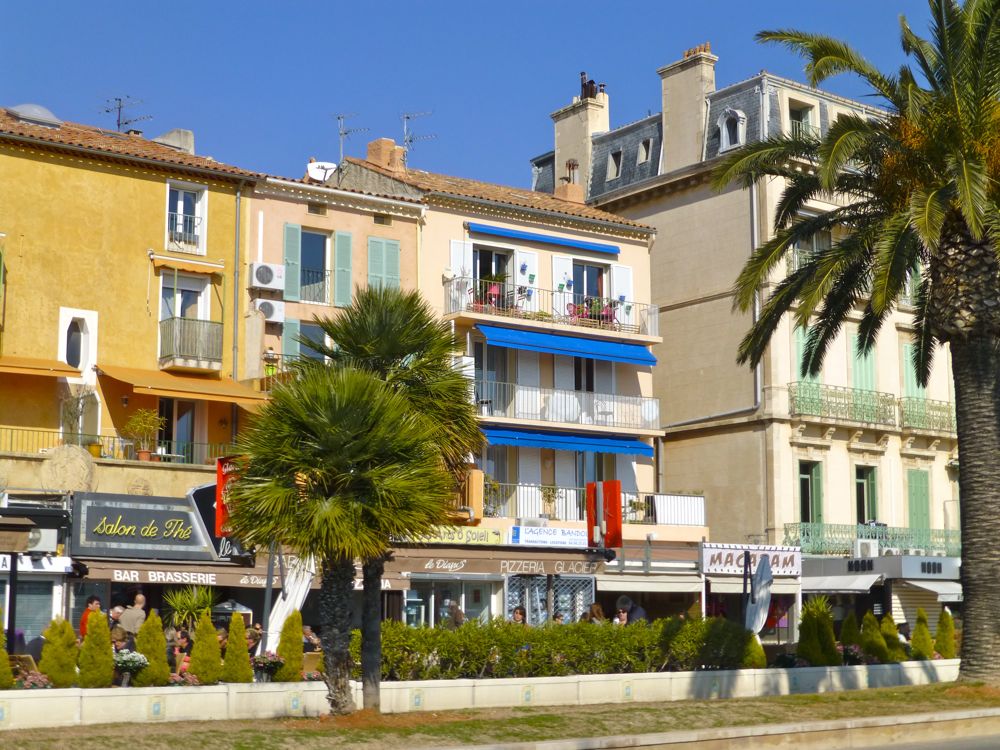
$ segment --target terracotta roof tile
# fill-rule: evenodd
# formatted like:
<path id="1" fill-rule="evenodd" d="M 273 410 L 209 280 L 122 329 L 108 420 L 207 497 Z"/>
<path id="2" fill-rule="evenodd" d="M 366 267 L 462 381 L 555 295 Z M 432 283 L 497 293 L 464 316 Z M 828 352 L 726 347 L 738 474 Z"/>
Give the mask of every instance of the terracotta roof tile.
<path id="1" fill-rule="evenodd" d="M 55 146 L 67 146 L 80 148 L 118 158 L 137 158 L 160 162 L 169 167 L 190 168 L 213 171 L 222 175 L 251 178 L 260 178 L 259 174 L 201 156 L 193 155 L 139 136 L 119 133 L 77 123 L 63 122 L 58 128 L 39 125 L 26 122 L 11 114 L 4 108 L 0 108 L 0 140 L 6 135 L 22 137 Z"/>
<path id="2" fill-rule="evenodd" d="M 641 231 L 654 231 L 653 227 L 636 222 L 621 216 L 587 205 L 561 199 L 550 194 L 412 169 L 408 169 L 404 172 L 394 172 L 366 160 L 345 156 L 346 161 L 425 191 L 446 193 L 458 196 L 488 200 L 513 206 L 562 214 L 567 216 L 607 222 L 633 227 Z"/>

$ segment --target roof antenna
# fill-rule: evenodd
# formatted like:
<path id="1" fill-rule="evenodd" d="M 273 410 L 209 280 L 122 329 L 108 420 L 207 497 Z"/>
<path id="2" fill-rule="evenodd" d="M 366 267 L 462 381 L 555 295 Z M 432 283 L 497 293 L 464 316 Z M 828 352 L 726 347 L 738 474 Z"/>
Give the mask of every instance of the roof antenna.
<path id="1" fill-rule="evenodd" d="M 339 155 L 340 156 L 338 164 L 343 163 L 344 155 L 344 145 L 345 141 L 351 134 L 368 132 L 370 128 L 345 128 L 345 120 L 356 117 L 358 113 L 341 113 L 334 115 L 338 122 L 338 126 L 339 144 L 340 148 Z"/>
<path id="2" fill-rule="evenodd" d="M 414 135 L 410 130 L 409 122 L 413 119 L 431 115 L 431 110 L 426 112 L 404 113 L 401 117 L 403 124 L 403 146 L 404 150 L 403 157 L 404 167 L 406 163 L 408 153 L 414 142 L 430 140 L 437 138 L 436 134 L 419 135 Z"/>
<path id="3" fill-rule="evenodd" d="M 114 97 L 106 100 L 107 105 L 101 112 L 108 114 L 115 113 L 117 131 L 121 132 L 124 127 L 134 123 L 153 119 L 152 115 L 142 115 L 130 118 L 123 117 L 125 108 L 136 106 L 144 103 L 140 100 L 133 100 L 130 96 L 126 95 L 123 97 Z"/>

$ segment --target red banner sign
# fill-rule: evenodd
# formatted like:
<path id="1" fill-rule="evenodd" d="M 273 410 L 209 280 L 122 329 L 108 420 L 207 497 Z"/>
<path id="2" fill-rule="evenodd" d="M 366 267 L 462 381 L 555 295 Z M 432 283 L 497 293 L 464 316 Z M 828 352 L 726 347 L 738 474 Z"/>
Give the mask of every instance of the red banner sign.
<path id="1" fill-rule="evenodd" d="M 610 548 L 622 547 L 622 506 L 621 483 L 617 480 L 586 484 L 586 506 L 588 530 L 588 546 Z M 600 545 L 594 528 L 603 521 L 603 543 Z M 597 499 L 599 495 L 603 501 L 603 519 L 597 519 Z"/>

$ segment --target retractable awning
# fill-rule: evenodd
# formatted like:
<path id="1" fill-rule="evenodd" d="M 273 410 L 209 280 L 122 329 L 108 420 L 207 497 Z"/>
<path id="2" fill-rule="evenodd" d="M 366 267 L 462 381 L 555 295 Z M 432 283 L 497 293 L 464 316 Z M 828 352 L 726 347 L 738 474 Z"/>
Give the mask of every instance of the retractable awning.
<path id="1" fill-rule="evenodd" d="M 482 324 L 478 324 L 477 328 L 483 333 L 489 344 L 511 348 L 610 361 L 645 366 L 656 365 L 656 359 L 645 346 L 638 344 L 608 341 L 598 339 L 514 329 Z"/>
<path id="2" fill-rule="evenodd" d="M 578 240 L 496 226 L 467 222 L 466 226 L 471 234 L 478 234 L 530 241 L 546 244 L 615 255 L 620 255 L 620 248 L 615 245 Z"/>
<path id="3" fill-rule="evenodd" d="M 881 574 L 865 574 L 862 575 L 802 576 L 801 583 L 803 592 L 848 593 L 865 593 L 882 578 Z"/>
<path id="4" fill-rule="evenodd" d="M 204 261 L 182 258 L 177 258 L 165 256 L 153 255 L 151 259 L 154 268 L 175 270 L 183 272 L 199 274 L 208 274 L 212 275 L 224 273 L 225 268 L 222 264 Z"/>
<path id="5" fill-rule="evenodd" d="M 164 397 L 213 401 L 242 404 L 259 404 L 266 400 L 266 395 L 226 378 L 213 379 L 176 375 L 165 372 L 122 367 L 100 365 L 97 373 L 131 385 L 134 393 L 140 393 Z"/>
<path id="6" fill-rule="evenodd" d="M 81 377 L 81 371 L 61 361 L 36 358 L 13 356 L 2 356 L 0 360 L 0 373 L 46 376 L 51 377 Z"/>
<path id="7" fill-rule="evenodd" d="M 698 574 L 624 574 L 606 573 L 597 577 L 596 581 L 597 589 L 601 592 L 643 592 L 694 593 L 701 592 L 704 587 L 704 583 Z"/>
<path id="8" fill-rule="evenodd" d="M 908 586 L 916 587 L 937 594 L 939 602 L 959 602 L 963 600 L 963 595 L 961 583 L 957 581 L 941 580 L 906 579 L 905 582 Z"/>
<path id="9" fill-rule="evenodd" d="M 728 577 L 707 576 L 713 594 L 743 594 L 744 586 L 742 577 L 726 576 Z M 772 581 L 770 589 L 773 594 L 796 594 L 800 588 L 799 579 L 789 578 L 776 578 Z"/>
<path id="10" fill-rule="evenodd" d="M 485 427 L 483 431 L 489 444 L 545 448 L 560 450 L 631 455 L 653 456 L 653 448 L 638 439 L 588 434 L 552 432 L 521 429 L 513 429 Z"/>

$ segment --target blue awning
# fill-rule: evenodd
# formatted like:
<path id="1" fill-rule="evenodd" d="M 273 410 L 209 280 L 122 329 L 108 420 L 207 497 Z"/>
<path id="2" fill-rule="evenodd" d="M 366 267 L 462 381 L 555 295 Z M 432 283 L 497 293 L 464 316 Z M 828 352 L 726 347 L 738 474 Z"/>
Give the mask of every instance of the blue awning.
<path id="1" fill-rule="evenodd" d="M 612 436 L 572 433 L 564 433 L 519 429 L 484 427 L 482 430 L 490 445 L 507 445 L 544 448 L 559 450 L 604 453 L 612 453 L 653 457 L 653 448 L 637 439 Z"/>
<path id="2" fill-rule="evenodd" d="M 656 365 L 656 359 L 645 346 L 638 344 L 615 342 L 597 339 L 513 329 L 477 323 L 477 328 L 483 333 L 489 343 L 498 346 L 578 357 L 582 357 L 645 366 Z"/>
<path id="3" fill-rule="evenodd" d="M 620 248 L 615 245 L 568 239 L 560 237 L 498 227 L 470 222 L 466 222 L 469 233 L 489 235 L 513 239 L 518 239 L 608 254 L 620 255 Z"/>

